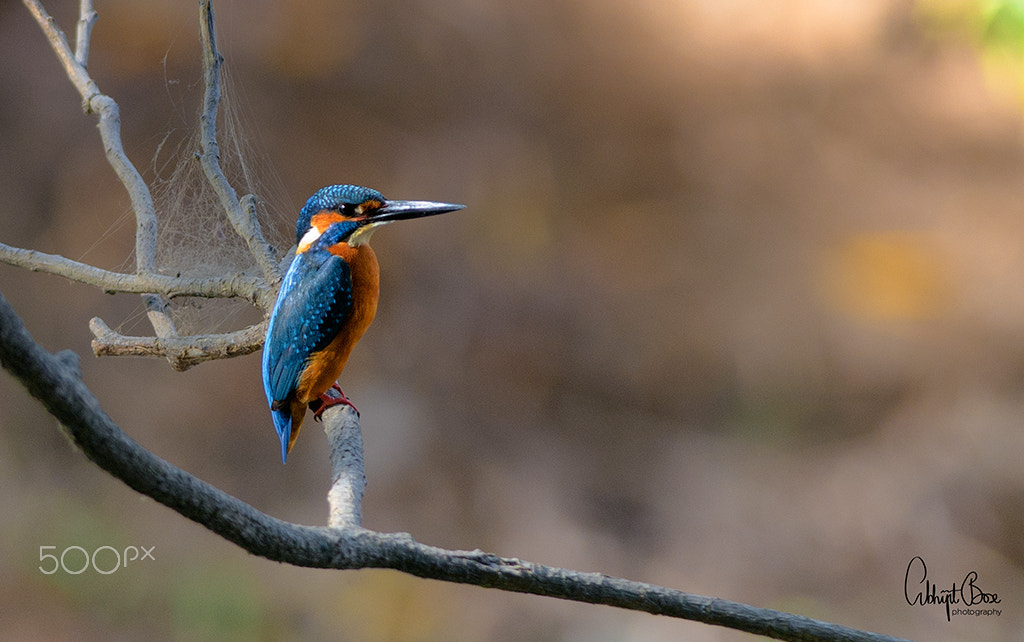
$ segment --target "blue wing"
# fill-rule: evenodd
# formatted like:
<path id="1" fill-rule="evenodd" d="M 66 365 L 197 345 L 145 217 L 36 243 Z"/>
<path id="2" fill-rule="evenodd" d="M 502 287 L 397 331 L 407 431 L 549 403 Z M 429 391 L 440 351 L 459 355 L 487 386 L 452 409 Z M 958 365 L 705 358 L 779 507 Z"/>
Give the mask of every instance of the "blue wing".
<path id="1" fill-rule="evenodd" d="M 353 308 L 352 282 L 349 267 L 343 259 L 328 252 L 318 243 L 307 251 L 296 256 L 285 277 L 269 323 L 267 339 L 263 351 L 262 369 L 265 392 L 271 406 L 285 402 L 295 390 L 306 363 L 312 354 L 326 347 L 336 335 Z M 285 426 L 281 426 L 275 412 L 275 423 L 280 434 Z M 290 416 L 287 427 L 290 434 Z"/>

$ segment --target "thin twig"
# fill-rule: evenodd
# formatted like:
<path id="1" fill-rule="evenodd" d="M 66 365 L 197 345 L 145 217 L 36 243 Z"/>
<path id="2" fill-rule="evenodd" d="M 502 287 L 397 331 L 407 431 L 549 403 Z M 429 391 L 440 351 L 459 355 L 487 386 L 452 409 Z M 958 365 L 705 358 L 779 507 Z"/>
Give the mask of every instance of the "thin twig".
<path id="1" fill-rule="evenodd" d="M 262 278 L 239 274 L 200 279 L 175 277 L 159 274 L 129 274 L 109 271 L 57 255 L 32 250 L 17 248 L 0 243 L 0 262 L 34 271 L 57 275 L 76 282 L 97 287 L 108 293 L 133 293 L 140 294 L 158 292 L 167 297 L 240 298 L 260 307 L 273 303 L 273 294 Z"/>
<path id="2" fill-rule="evenodd" d="M 37 0 L 23 0 L 46 36 L 69 78 L 82 97 L 85 112 L 98 114 L 100 131 L 108 161 L 128 192 L 136 218 L 136 275 L 115 273 L 62 257 L 0 245 L 0 261 L 34 270 L 61 275 L 72 280 L 97 286 L 108 292 L 131 292 L 141 294 L 156 337 L 126 337 L 114 332 L 98 318 L 91 325 L 96 337 L 92 345 L 96 354 L 164 355 L 174 368 L 182 370 L 202 361 L 250 353 L 261 346 L 265 324 L 258 324 L 233 333 L 179 337 L 170 314 L 166 297 L 189 296 L 243 298 L 266 312 L 272 307 L 281 272 L 273 250 L 263 238 L 254 206 L 243 207 L 219 167 L 215 120 L 219 95 L 218 69 L 222 61 L 213 41 L 213 15 L 208 1 L 202 5 L 204 41 L 207 53 L 207 91 L 203 113 L 204 171 L 217 192 L 232 224 L 248 245 L 266 278 L 260 279 L 243 275 L 228 275 L 214 279 L 185 279 L 158 274 L 156 266 L 157 218 L 152 195 L 138 171 L 125 154 L 121 139 L 118 103 L 102 93 L 86 70 L 92 28 L 98 18 L 91 0 L 80 0 L 75 53 L 71 51 L 66 37 Z"/>
<path id="3" fill-rule="evenodd" d="M 170 305 L 161 295 L 147 293 L 141 295 L 146 311 L 147 316 L 158 340 L 173 340 L 179 338 L 176 326 L 171 315 Z M 169 363 L 176 369 L 175 363 L 172 359 L 168 358 Z"/>
<path id="4" fill-rule="evenodd" d="M 96 113 L 99 117 L 98 125 L 108 161 L 128 193 L 136 219 L 136 265 L 138 274 L 152 274 L 156 272 L 157 217 L 152 196 L 141 175 L 128 158 L 122 146 L 119 107 L 112 98 L 101 93 L 97 85 L 86 70 L 84 63 L 87 59 L 92 25 L 96 18 L 90 2 L 83 0 L 80 4 L 77 50 L 81 57 L 72 52 L 64 34 L 37 0 L 23 0 L 46 36 L 70 80 L 83 98 L 83 107 L 87 113 Z M 175 335 L 173 322 L 167 312 L 167 305 L 157 294 L 149 293 L 142 296 L 147 309 L 147 314 L 158 336 L 168 338 Z"/>
<path id="5" fill-rule="evenodd" d="M 168 313 L 160 307 L 165 305 L 162 298 L 146 293 L 159 292 L 168 297 L 239 298 L 263 308 L 273 297 L 273 293 L 263 279 L 242 274 L 223 277 L 192 279 L 155 274 L 136 275 L 113 272 L 55 255 L 13 247 L 0 243 L 0 262 L 40 272 L 58 275 L 80 283 L 96 286 L 108 293 L 133 293 L 142 294 L 149 310 L 161 312 L 149 315 L 157 337 L 142 337 L 124 336 L 110 329 L 106 323 L 96 317 L 90 324 L 94 337 L 92 345 L 95 356 L 157 356 L 166 358 L 175 370 L 182 371 L 205 361 L 249 354 L 261 348 L 266 330 L 266 321 L 232 333 L 188 336 L 179 336 Z"/>
<path id="6" fill-rule="evenodd" d="M 94 9 L 92 0 L 80 0 L 80 17 L 77 24 L 76 35 L 76 40 L 75 61 L 83 68 L 87 68 L 90 47 L 91 31 L 94 24 L 98 17 L 97 13 Z"/>
<path id="7" fill-rule="evenodd" d="M 148 452 L 120 430 L 80 378 L 70 360 L 52 355 L 35 342 L 14 310 L 0 292 L 0 364 L 11 372 L 60 422 L 89 459 L 137 491 L 169 507 L 257 556 L 302 567 L 342 569 L 387 568 L 426 578 L 612 606 L 712 624 L 784 640 L 831 640 L 893 642 L 893 638 L 801 616 L 604 575 L 550 567 L 479 551 L 451 551 L 418 543 L 406 534 L 383 534 L 359 528 L 318 528 L 288 523 L 267 515 Z M 324 414 L 348 412 L 345 406 L 333 406 Z"/>
<path id="8" fill-rule="evenodd" d="M 251 354 L 262 347 L 268 325 L 266 321 L 230 333 L 164 337 L 124 336 L 114 331 L 99 317 L 91 319 L 89 326 L 94 338 L 91 344 L 95 356 L 126 356 L 166 358 L 174 370 L 183 371 L 202 362 Z"/>
<path id="9" fill-rule="evenodd" d="M 83 106 L 87 113 L 96 113 L 99 117 L 99 129 L 108 161 L 129 194 L 136 219 L 136 255 L 137 267 L 140 274 L 152 273 L 156 271 L 157 218 L 152 196 L 141 175 L 128 158 L 122 146 L 118 104 L 111 98 L 101 93 L 97 85 L 73 54 L 63 33 L 37 0 L 23 0 L 46 36 L 69 78 L 83 99 Z M 78 45 L 80 49 L 88 50 L 88 39 L 84 38 Z M 80 34 L 87 36 L 89 30 L 81 30 Z M 83 9 L 89 4 L 83 2 Z"/>
<path id="10" fill-rule="evenodd" d="M 229 220 L 235 230 L 245 242 L 268 282 L 276 285 L 282 278 L 278 268 L 278 259 L 263 236 L 254 208 L 243 208 L 235 190 L 226 179 L 220 166 L 220 154 L 216 131 L 216 124 L 220 98 L 220 69 L 224 60 L 216 48 L 213 10 L 209 0 L 201 0 L 200 5 L 201 38 L 203 43 L 204 91 L 203 111 L 201 117 L 201 163 L 208 180 L 219 198 Z"/>

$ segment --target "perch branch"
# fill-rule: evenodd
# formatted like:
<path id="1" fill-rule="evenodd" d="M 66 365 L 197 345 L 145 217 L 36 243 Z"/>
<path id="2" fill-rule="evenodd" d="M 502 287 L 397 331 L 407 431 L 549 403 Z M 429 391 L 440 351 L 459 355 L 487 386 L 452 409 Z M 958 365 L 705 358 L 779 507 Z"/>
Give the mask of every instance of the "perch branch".
<path id="1" fill-rule="evenodd" d="M 268 282 L 276 285 L 282 278 L 278 268 L 278 261 L 273 251 L 263 236 L 256 214 L 254 199 L 246 199 L 249 207 L 243 207 L 235 190 L 226 179 L 220 166 L 220 154 L 216 131 L 216 124 L 220 98 L 220 69 L 224 60 L 216 48 L 213 10 L 209 0 L 201 0 L 200 5 L 200 28 L 203 47 L 204 87 L 203 111 L 201 117 L 201 163 L 207 179 L 217 194 L 232 226 L 245 242 Z"/>
<path id="2" fill-rule="evenodd" d="M 352 527 L 360 527 L 362 518 L 361 505 L 366 485 L 362 438 L 358 414 L 351 406 L 339 405 L 328 408 L 323 414 L 324 429 L 327 434 L 332 465 L 332 482 L 328 494 L 329 514 L 328 525 L 333 528 Z M 337 393 L 332 387 L 327 394 L 337 397 Z"/>
<path id="3" fill-rule="evenodd" d="M 120 430 L 79 377 L 72 358 L 50 354 L 34 341 L 19 317 L 0 292 L 0 365 L 10 371 L 70 433 L 71 437 L 89 459 L 133 489 L 152 498 L 257 556 L 302 567 L 341 569 L 388 568 L 426 578 L 612 606 L 707 623 L 784 640 L 832 640 L 892 642 L 894 638 L 792 614 L 603 575 L 545 566 L 479 551 L 451 551 L 418 543 L 406 534 L 385 534 L 354 527 L 341 528 L 313 527 L 288 523 L 263 513 L 150 453 Z M 324 414 L 348 411 L 335 405 Z"/>

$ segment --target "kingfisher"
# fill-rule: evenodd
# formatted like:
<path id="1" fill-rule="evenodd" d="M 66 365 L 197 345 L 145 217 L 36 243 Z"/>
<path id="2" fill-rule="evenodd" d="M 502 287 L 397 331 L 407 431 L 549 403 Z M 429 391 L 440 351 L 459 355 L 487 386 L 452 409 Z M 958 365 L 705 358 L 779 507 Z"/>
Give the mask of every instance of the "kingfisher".
<path id="1" fill-rule="evenodd" d="M 385 223 L 440 214 L 462 209 L 464 205 L 424 201 L 387 200 L 376 190 L 354 185 L 333 185 L 321 189 L 310 197 L 300 212 L 296 227 L 296 253 L 284 278 L 270 318 L 262 359 L 263 383 L 275 427 L 281 443 L 283 463 L 294 444 L 308 408 L 314 409 L 317 419 L 328 406 L 342 404 L 354 406 L 336 383 L 355 345 L 374 319 L 379 297 L 379 266 L 374 252 L 368 243 L 374 230 Z M 340 397 L 325 394 L 332 387 L 340 393 Z"/>

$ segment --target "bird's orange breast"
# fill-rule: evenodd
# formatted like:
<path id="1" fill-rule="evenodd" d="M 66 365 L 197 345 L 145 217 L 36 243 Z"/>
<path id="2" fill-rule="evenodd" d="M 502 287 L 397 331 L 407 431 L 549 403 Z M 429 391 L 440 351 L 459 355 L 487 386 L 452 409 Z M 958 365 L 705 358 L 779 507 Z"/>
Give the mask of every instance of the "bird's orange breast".
<path id="1" fill-rule="evenodd" d="M 296 400 L 305 404 L 317 399 L 337 380 L 344 368 L 353 348 L 373 321 L 376 313 L 379 296 L 379 266 L 372 248 L 367 244 L 350 246 L 346 242 L 330 247 L 330 252 L 343 258 L 349 265 L 353 291 L 353 307 L 337 335 L 326 348 L 312 355 L 306 368 L 300 377 L 295 395 Z"/>

